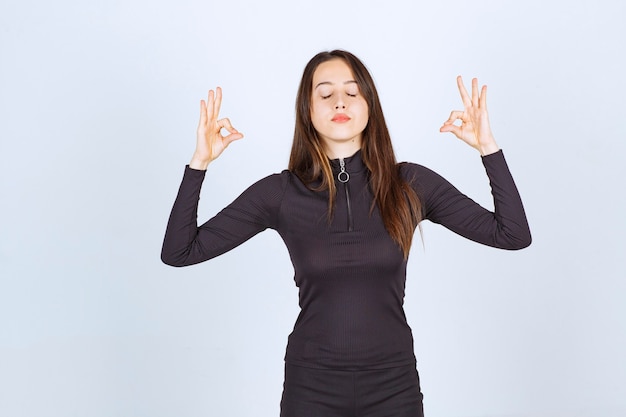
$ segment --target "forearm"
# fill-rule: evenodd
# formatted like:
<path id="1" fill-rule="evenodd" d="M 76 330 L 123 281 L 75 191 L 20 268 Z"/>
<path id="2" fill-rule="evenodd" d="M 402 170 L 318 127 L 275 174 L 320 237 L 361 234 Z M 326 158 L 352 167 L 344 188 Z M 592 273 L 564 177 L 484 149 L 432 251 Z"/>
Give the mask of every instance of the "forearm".
<path id="1" fill-rule="evenodd" d="M 502 152 L 498 152 L 484 156 L 482 160 L 489 178 L 494 202 L 495 229 L 492 231 L 494 246 L 506 249 L 521 249 L 530 245 L 532 240 L 530 231 L 520 194 L 514 181 Z"/>
<path id="2" fill-rule="evenodd" d="M 174 266 L 181 266 L 190 264 L 190 255 L 198 233 L 197 220 L 197 212 L 200 192 L 202 183 L 205 175 L 205 171 L 186 168 L 176 199 L 170 214 L 162 247 L 161 258 L 164 263 Z"/>

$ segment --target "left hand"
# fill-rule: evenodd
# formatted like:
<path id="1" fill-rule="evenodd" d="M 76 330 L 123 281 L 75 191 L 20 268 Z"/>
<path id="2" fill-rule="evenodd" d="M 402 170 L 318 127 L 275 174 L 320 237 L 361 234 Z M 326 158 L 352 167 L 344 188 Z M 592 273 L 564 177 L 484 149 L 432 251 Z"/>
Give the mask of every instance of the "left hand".
<path id="1" fill-rule="evenodd" d="M 477 78 L 472 79 L 472 92 L 470 97 L 464 86 L 461 76 L 457 76 L 457 82 L 464 107 L 463 111 L 456 110 L 452 111 L 449 118 L 440 128 L 440 132 L 451 132 L 457 137 L 476 149 L 484 156 L 498 151 L 499 149 L 492 134 L 489 122 L 486 100 L 487 86 L 483 86 L 479 94 Z M 453 124 L 458 120 L 462 121 L 460 125 Z"/>

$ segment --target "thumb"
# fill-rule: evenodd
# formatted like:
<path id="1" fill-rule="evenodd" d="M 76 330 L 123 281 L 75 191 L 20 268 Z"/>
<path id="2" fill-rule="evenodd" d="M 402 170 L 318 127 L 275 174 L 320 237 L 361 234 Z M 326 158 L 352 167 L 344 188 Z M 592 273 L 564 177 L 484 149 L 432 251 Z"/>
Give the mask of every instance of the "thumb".
<path id="1" fill-rule="evenodd" d="M 234 132 L 223 138 L 224 147 L 225 146 L 227 146 L 234 141 L 238 140 L 243 138 L 245 136 L 243 134 L 237 131 L 234 131 Z"/>

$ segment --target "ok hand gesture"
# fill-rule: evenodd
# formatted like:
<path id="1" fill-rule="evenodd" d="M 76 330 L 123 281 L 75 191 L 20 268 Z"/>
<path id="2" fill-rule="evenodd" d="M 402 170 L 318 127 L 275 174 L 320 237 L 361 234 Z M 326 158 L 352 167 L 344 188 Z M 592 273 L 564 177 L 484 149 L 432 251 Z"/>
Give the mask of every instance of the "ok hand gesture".
<path id="1" fill-rule="evenodd" d="M 475 77 L 472 81 L 472 93 L 470 97 L 464 86 L 461 76 L 457 76 L 457 82 L 464 107 L 463 111 L 456 110 L 452 111 L 449 118 L 440 129 L 440 132 L 451 132 L 457 137 L 476 149 L 484 156 L 498 151 L 499 149 L 491 130 L 488 117 L 486 100 L 487 86 L 483 86 L 479 95 L 478 86 L 478 82 Z M 456 120 L 460 120 L 462 124 L 458 125 L 454 124 Z"/>
<path id="2" fill-rule="evenodd" d="M 219 86 L 214 93 L 213 89 L 209 91 L 207 101 L 201 100 L 200 106 L 201 108 L 199 124 L 197 130 L 197 138 L 196 149 L 189 166 L 194 169 L 203 170 L 207 168 L 208 164 L 217 158 L 231 142 L 243 138 L 243 135 L 234 128 L 228 118 L 219 119 L 219 114 L 222 98 L 222 91 Z M 226 130 L 229 134 L 226 136 L 221 135 L 222 129 Z"/>

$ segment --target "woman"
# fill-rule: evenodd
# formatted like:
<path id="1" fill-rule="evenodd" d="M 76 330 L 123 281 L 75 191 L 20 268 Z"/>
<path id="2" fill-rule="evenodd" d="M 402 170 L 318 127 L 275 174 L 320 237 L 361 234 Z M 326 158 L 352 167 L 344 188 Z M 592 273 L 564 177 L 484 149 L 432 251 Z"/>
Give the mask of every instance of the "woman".
<path id="1" fill-rule="evenodd" d="M 297 96 L 295 133 L 288 169 L 260 180 L 212 219 L 198 227 L 196 221 L 199 193 L 207 166 L 231 143 L 243 137 L 226 118 L 219 118 L 222 90 L 210 91 L 206 102 L 202 101 L 196 148 L 185 174 L 169 220 L 162 251 L 162 260 L 169 265 L 180 266 L 198 263 L 228 251 L 268 227 L 276 230 L 285 242 L 293 263 L 301 310 L 288 341 L 281 412 L 282 417 L 325 416 L 423 416 L 422 398 L 415 363 L 412 335 L 403 311 L 406 265 L 413 234 L 420 221 L 426 219 L 441 224 L 459 234 L 483 244 L 506 249 L 520 249 L 530 245 L 531 239 L 522 203 L 503 156 L 490 130 L 486 105 L 486 86 L 479 92 L 476 78 L 472 82 L 471 97 L 459 77 L 457 81 L 465 109 L 453 112 L 440 130 L 452 133 L 480 152 L 494 195 L 495 213 L 488 211 L 465 196 L 437 174 L 417 164 L 397 164 L 373 80 L 364 65 L 353 55 L 342 50 L 316 54 L 305 68 Z"/>

